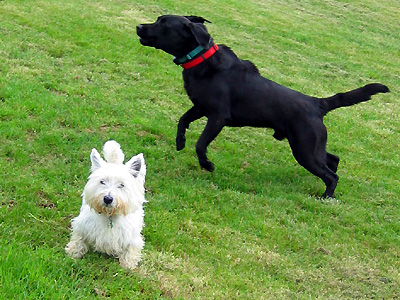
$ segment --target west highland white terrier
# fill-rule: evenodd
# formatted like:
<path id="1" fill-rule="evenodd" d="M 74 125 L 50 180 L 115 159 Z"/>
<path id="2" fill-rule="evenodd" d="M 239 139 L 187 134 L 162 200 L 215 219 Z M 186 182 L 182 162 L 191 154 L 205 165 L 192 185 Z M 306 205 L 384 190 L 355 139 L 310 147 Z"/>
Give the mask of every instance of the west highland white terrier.
<path id="1" fill-rule="evenodd" d="M 123 165 L 124 155 L 118 143 L 112 140 L 105 143 L 103 147 L 104 161 L 97 150 L 93 148 L 90 156 L 91 162 L 91 173 L 82 195 L 82 205 L 78 216 L 71 221 L 72 231 L 71 239 L 65 249 L 68 255 L 74 258 L 82 258 L 91 246 L 96 251 L 119 258 L 120 263 L 122 267 L 132 269 L 137 266 L 141 258 L 141 251 L 145 245 L 141 232 L 144 225 L 144 216 L 143 203 L 146 202 L 144 195 L 144 186 L 146 171 L 146 167 L 143 154 L 138 154 Z"/>

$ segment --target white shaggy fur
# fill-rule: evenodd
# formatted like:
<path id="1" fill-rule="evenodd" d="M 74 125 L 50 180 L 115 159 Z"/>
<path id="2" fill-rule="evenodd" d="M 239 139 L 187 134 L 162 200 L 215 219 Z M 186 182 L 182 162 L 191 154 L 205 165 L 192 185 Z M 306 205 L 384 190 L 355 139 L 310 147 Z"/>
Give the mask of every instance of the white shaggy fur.
<path id="1" fill-rule="evenodd" d="M 144 197 L 144 187 L 146 168 L 143 153 L 132 157 L 127 163 L 123 164 L 124 156 L 119 144 L 114 141 L 107 141 L 103 147 L 103 152 L 106 162 L 101 158 L 97 150 L 93 149 L 91 155 L 91 173 L 82 195 L 82 205 L 78 216 L 71 221 L 72 231 L 71 239 L 65 249 L 68 255 L 74 258 L 82 258 L 91 245 L 97 251 L 119 258 L 121 266 L 132 269 L 136 267 L 140 260 L 144 242 L 141 232 L 144 225 L 144 216 L 143 205 L 146 201 Z"/>

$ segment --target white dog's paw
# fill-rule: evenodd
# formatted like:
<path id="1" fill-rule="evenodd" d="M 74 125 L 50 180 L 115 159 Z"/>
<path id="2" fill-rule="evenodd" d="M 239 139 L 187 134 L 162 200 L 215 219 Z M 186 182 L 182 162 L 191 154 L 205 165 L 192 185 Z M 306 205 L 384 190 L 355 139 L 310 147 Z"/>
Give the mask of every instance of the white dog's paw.
<path id="1" fill-rule="evenodd" d="M 67 254 L 71 257 L 75 259 L 79 259 L 83 257 L 85 253 L 89 252 L 88 251 L 88 247 L 84 241 L 79 237 L 73 235 L 70 242 L 66 245 L 65 250 Z"/>
<path id="2" fill-rule="evenodd" d="M 132 247 L 132 246 L 128 248 L 126 252 L 125 252 L 120 256 L 119 260 L 121 267 L 131 269 L 131 270 L 137 267 L 141 259 L 141 250 L 140 248 Z"/>

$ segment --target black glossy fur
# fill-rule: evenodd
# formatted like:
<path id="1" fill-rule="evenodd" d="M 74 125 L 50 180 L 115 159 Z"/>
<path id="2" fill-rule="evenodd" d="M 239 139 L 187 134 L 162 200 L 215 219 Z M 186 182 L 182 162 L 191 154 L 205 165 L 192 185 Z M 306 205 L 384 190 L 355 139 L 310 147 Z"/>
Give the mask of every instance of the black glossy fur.
<path id="1" fill-rule="evenodd" d="M 239 59 L 228 46 L 220 45 L 220 50 L 210 58 L 197 66 L 183 71 L 184 86 L 189 97 L 193 103 L 193 107 L 186 112 L 179 120 L 176 142 L 178 152 L 185 147 L 185 132 L 190 123 L 204 116 L 208 118 L 207 124 L 196 145 L 196 150 L 201 167 L 209 171 L 214 171 L 214 164 L 208 160 L 206 154 L 208 145 L 215 139 L 224 126 L 242 127 L 242 126 L 265 127 L 274 129 L 274 138 L 281 140 L 287 137 L 295 159 L 308 171 L 322 179 L 327 187 L 322 197 L 332 197 L 338 181 L 338 177 L 336 173 L 340 157 L 326 152 L 327 132 L 323 122 L 323 117 L 331 110 L 369 100 L 373 94 L 390 92 L 385 85 L 375 83 L 344 93 L 337 94 L 328 98 L 317 98 L 309 96 L 280 85 L 261 76 L 258 70 L 253 63 Z M 177 57 L 182 57 L 200 45 L 207 49 L 214 43 L 203 23 L 208 21 L 200 17 L 188 17 L 167 15 L 159 17 L 155 23 L 138 25 L 137 30 L 142 45 L 157 48 Z"/>

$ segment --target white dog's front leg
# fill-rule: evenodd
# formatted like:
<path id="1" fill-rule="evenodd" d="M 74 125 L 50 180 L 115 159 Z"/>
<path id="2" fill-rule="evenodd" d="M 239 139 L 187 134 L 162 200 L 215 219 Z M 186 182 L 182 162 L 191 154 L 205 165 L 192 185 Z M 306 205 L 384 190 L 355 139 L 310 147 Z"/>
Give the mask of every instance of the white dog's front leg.
<path id="1" fill-rule="evenodd" d="M 67 254 L 71 257 L 75 259 L 81 258 L 85 255 L 84 254 L 88 252 L 88 247 L 84 240 L 80 235 L 75 232 L 72 232 L 72 234 L 70 242 L 66 245 L 65 250 Z"/>
<path id="2" fill-rule="evenodd" d="M 127 247 L 127 251 L 122 254 L 119 258 L 120 264 L 123 268 L 127 268 L 132 269 L 136 268 L 141 259 L 141 248 L 136 247 L 132 246 Z"/>

